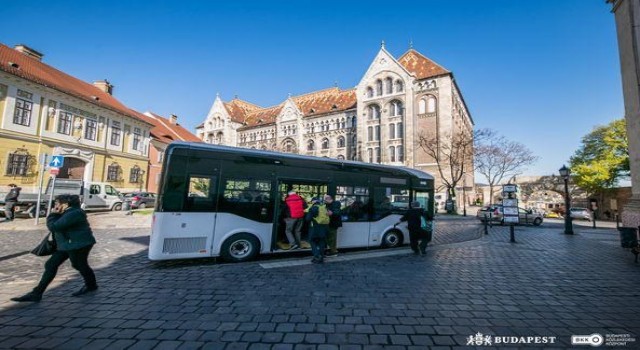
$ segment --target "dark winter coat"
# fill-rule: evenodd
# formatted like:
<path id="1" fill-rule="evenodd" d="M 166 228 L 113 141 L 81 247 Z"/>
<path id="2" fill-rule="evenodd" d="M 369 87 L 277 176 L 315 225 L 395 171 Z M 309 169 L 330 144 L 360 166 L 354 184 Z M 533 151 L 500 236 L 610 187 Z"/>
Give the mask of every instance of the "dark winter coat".
<path id="1" fill-rule="evenodd" d="M 402 217 L 399 221 L 407 221 L 408 225 L 408 229 L 411 231 L 417 231 L 421 229 L 421 217 L 425 217 L 425 212 L 423 208 L 411 208 L 413 209 L 408 209 L 406 213 Z"/>
<path id="2" fill-rule="evenodd" d="M 54 237 L 57 244 L 57 249 L 61 251 L 67 251 L 81 248 L 95 244 L 96 242 L 87 219 L 86 213 L 82 209 L 74 207 L 70 207 L 62 213 L 52 213 L 47 218 L 47 226 L 50 231 L 54 233 Z"/>
<path id="3" fill-rule="evenodd" d="M 332 216 L 331 214 L 330 219 L 329 227 L 332 228 L 337 228 L 342 227 L 342 222 L 341 203 L 338 201 L 334 200 L 333 202 L 329 204 L 330 203 L 325 204 L 327 209 L 328 210 L 332 212 Z"/>
<path id="4" fill-rule="evenodd" d="M 18 200 L 18 198 L 20 194 L 21 188 L 22 187 L 13 187 L 7 194 L 5 197 L 5 202 L 10 202 L 8 201 L 17 202 Z"/>

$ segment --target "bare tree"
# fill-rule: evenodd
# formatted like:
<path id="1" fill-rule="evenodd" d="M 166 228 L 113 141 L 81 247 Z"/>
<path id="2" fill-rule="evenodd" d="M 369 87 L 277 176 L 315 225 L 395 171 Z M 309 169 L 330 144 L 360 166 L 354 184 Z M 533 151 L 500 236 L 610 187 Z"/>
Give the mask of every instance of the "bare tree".
<path id="1" fill-rule="evenodd" d="M 490 201 L 492 204 L 493 200 L 494 187 L 503 181 L 521 173 L 527 166 L 532 164 L 538 160 L 527 147 L 520 143 L 508 140 L 502 136 L 497 136 L 492 132 L 493 136 L 483 139 L 476 144 L 475 153 L 475 168 L 477 173 L 485 177 L 489 185 Z"/>
<path id="2" fill-rule="evenodd" d="M 452 201 L 453 205 L 449 213 L 457 213 L 457 206 L 455 202 L 457 184 L 461 181 L 465 174 L 473 170 L 474 142 L 475 139 L 482 139 L 490 135 L 491 131 L 485 129 L 472 132 L 465 130 L 461 130 L 453 134 L 429 135 L 421 131 L 418 136 L 418 145 L 437 165 L 437 169 L 441 179 L 442 183 L 446 189 L 448 201 Z"/>

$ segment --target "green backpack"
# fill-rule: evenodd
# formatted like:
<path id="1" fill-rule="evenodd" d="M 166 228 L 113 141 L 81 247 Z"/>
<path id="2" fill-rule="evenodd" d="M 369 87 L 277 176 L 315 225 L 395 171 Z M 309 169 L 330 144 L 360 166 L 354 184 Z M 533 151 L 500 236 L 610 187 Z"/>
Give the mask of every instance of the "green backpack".
<path id="1" fill-rule="evenodd" d="M 327 209 L 325 205 L 319 205 L 318 208 L 319 209 L 318 214 L 314 219 L 317 224 L 329 224 L 330 220 L 330 218 L 327 212 Z"/>

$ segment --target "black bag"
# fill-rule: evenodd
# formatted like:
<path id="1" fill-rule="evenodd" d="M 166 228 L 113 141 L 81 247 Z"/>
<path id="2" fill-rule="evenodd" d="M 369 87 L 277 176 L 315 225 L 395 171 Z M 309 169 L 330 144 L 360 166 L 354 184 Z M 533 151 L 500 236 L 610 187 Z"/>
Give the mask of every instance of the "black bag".
<path id="1" fill-rule="evenodd" d="M 45 256 L 52 255 L 57 249 L 56 244 L 54 239 L 49 239 L 51 235 L 51 231 L 33 250 L 31 250 L 31 253 L 37 256 Z"/>

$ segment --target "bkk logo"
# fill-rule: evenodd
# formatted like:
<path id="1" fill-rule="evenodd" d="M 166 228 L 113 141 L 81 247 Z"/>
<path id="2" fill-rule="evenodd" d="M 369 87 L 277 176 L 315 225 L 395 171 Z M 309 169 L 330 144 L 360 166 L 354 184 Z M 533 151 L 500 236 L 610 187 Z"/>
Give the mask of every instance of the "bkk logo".
<path id="1" fill-rule="evenodd" d="M 557 338 L 554 336 L 520 336 L 522 337 L 514 336 L 498 336 L 484 335 L 478 332 L 474 335 L 468 336 L 466 345 L 471 346 L 487 346 L 509 344 L 554 344 Z"/>

